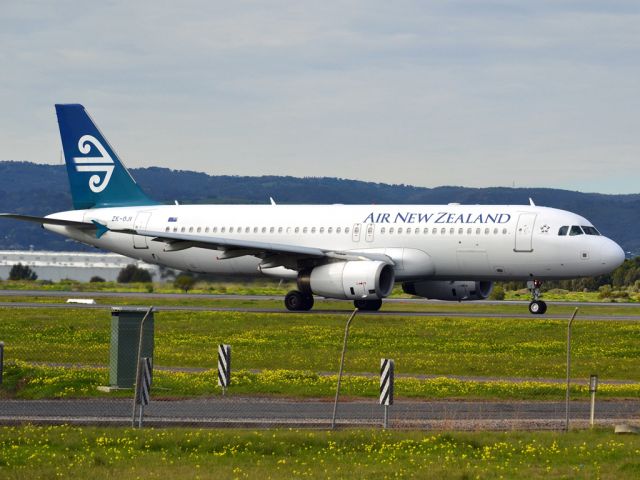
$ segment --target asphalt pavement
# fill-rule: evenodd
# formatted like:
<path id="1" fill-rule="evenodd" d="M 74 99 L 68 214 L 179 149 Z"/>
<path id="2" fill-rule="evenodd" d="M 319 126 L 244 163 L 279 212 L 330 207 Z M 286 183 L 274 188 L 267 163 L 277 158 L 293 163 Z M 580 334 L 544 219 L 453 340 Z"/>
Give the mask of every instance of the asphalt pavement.
<path id="1" fill-rule="evenodd" d="M 172 401 L 155 400 L 152 394 L 152 401 L 145 409 L 145 422 L 150 425 L 180 425 L 232 427 L 310 427 L 325 428 L 331 424 L 333 402 L 322 400 L 298 400 L 234 396 Z M 389 407 L 390 427 L 486 429 L 543 428 L 559 429 L 564 426 L 565 402 L 495 401 L 421 401 L 399 400 Z M 81 399 L 77 400 L 0 400 L 0 424 L 33 423 L 58 423 L 129 425 L 132 417 L 132 401 L 128 399 Z M 336 420 L 338 426 L 381 425 L 384 409 L 375 399 L 339 402 Z M 601 425 L 640 422 L 640 400 L 596 402 L 596 420 Z M 589 418 L 589 403 L 582 401 L 570 402 L 570 419 L 574 426 L 586 426 Z"/>

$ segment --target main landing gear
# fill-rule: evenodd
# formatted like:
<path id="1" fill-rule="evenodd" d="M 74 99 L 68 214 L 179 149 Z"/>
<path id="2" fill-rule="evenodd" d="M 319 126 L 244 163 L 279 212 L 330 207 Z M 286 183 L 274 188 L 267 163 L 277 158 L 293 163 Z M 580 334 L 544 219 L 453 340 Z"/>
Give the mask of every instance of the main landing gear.
<path id="1" fill-rule="evenodd" d="M 314 304 L 314 299 L 312 295 L 301 292 L 297 290 L 292 290 L 286 294 L 284 301 L 286 308 L 291 311 L 310 311 Z M 362 299 L 354 300 L 354 306 L 360 310 L 365 311 L 378 311 L 382 305 L 382 300 L 380 299 L 366 300 Z"/>
<path id="2" fill-rule="evenodd" d="M 531 314 L 536 314 L 543 315 L 547 310 L 547 303 L 539 299 L 541 293 L 540 289 L 542 282 L 538 280 L 534 280 L 529 282 L 528 283 L 528 287 L 532 295 L 532 300 L 529 305 L 529 310 Z"/>
<path id="3" fill-rule="evenodd" d="M 380 299 L 367 300 L 361 299 L 356 299 L 354 302 L 355 309 L 356 308 L 363 311 L 377 311 L 381 308 L 382 304 L 382 300 Z"/>
<path id="4" fill-rule="evenodd" d="M 292 290 L 286 294 L 284 301 L 286 308 L 291 311 L 308 311 L 312 309 L 314 302 L 314 297 L 310 294 L 306 294 L 296 290 Z"/>

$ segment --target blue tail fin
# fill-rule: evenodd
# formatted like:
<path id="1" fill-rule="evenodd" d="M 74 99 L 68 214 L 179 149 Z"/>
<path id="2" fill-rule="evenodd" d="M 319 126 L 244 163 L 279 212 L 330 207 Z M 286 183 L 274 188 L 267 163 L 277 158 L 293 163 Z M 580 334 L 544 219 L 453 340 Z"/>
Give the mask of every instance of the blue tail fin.
<path id="1" fill-rule="evenodd" d="M 83 106 L 78 104 L 55 104 L 69 179 L 74 209 L 84 209 L 98 207 L 153 205 L 158 203 L 147 197 L 129 173 L 105 138 L 90 117 Z"/>

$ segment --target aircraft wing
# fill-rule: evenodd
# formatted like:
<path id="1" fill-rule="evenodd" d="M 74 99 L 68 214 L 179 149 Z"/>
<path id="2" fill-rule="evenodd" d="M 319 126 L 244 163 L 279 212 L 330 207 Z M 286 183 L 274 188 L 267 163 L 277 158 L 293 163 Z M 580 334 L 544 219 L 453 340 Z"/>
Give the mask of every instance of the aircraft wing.
<path id="1" fill-rule="evenodd" d="M 336 251 L 314 247 L 229 238 L 215 237 L 184 233 L 162 232 L 147 230 L 139 230 L 128 229 L 112 231 L 151 237 L 153 241 L 166 243 L 165 251 L 169 252 L 182 250 L 193 247 L 224 251 L 219 259 L 228 259 L 248 255 L 264 259 L 262 267 L 284 266 L 296 269 L 298 261 L 306 261 L 318 264 L 330 259 L 346 260 L 374 260 L 383 261 L 392 265 L 394 264 L 390 257 L 380 253 L 345 251 Z"/>

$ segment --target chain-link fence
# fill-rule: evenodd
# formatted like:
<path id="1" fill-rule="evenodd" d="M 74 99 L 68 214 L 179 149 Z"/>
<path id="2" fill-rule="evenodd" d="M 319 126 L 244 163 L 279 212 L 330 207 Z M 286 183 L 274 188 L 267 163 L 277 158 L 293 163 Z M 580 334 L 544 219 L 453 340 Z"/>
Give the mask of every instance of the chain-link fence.
<path id="1" fill-rule="evenodd" d="M 301 426 L 325 428 L 335 426 L 382 426 L 385 422 L 385 397 L 389 428 L 478 429 L 560 429 L 565 427 L 566 321 L 499 318 L 467 319 L 463 317 L 361 314 L 354 319 L 344 353 L 344 369 L 337 404 L 334 404 L 348 310 L 290 314 L 273 309 L 207 307 L 123 308 L 112 309 L 99 305 L 94 308 L 3 308 L 0 326 L 0 340 L 4 341 L 0 413 L 0 422 L 85 423 L 129 425 L 140 421 L 142 403 L 144 425 L 182 425 L 248 427 Z M 569 412 L 572 426 L 587 427 L 590 419 L 589 373 L 602 368 L 595 406 L 595 423 L 602 424 L 636 421 L 640 413 L 640 389 L 635 374 L 636 353 L 640 350 L 640 327 L 635 321 L 601 322 L 575 326 Z M 381 370 L 381 359 L 395 360 L 393 403 L 389 400 Z M 599 345 L 598 339 L 619 338 L 618 345 Z"/>

